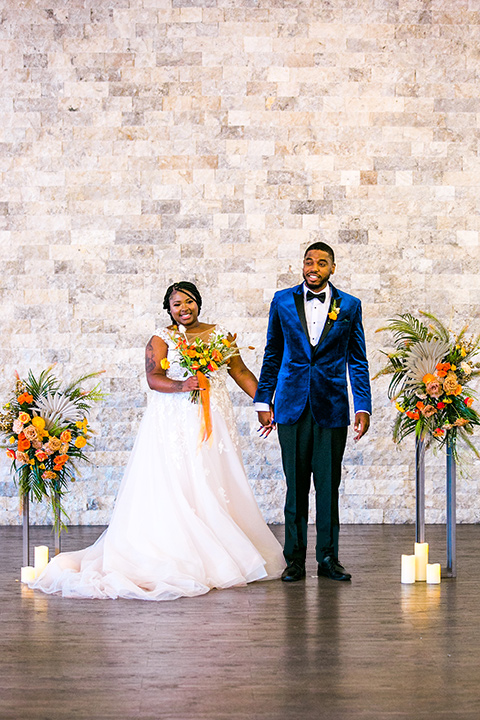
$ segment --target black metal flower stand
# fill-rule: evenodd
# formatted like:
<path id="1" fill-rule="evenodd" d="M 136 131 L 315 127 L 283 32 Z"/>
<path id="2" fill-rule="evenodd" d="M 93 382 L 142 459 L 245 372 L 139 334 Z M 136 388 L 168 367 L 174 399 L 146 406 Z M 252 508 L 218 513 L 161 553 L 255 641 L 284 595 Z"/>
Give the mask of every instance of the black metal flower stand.
<path id="1" fill-rule="evenodd" d="M 446 566 L 442 572 L 442 577 L 456 578 L 456 463 L 453 450 L 453 444 L 449 433 L 447 437 L 446 450 Z M 416 485 L 416 543 L 425 543 L 425 441 L 417 437 L 415 451 Z"/>

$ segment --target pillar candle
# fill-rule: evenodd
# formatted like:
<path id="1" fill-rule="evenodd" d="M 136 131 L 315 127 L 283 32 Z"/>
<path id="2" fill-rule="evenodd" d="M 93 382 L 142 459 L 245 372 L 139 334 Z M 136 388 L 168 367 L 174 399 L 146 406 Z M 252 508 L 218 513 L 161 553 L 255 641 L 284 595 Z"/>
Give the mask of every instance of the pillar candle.
<path id="1" fill-rule="evenodd" d="M 428 561 L 428 550 L 429 548 L 428 543 L 415 543 L 415 579 L 418 581 L 426 581 L 426 569 Z"/>
<path id="2" fill-rule="evenodd" d="M 34 549 L 34 563 L 36 578 L 40 575 L 48 564 L 48 556 L 49 552 L 47 546 L 36 546 Z"/>
<path id="3" fill-rule="evenodd" d="M 32 566 L 25 566 L 21 568 L 21 581 L 22 583 L 26 583 L 33 582 L 35 579 L 35 568 Z"/>
<path id="4" fill-rule="evenodd" d="M 426 582 L 429 584 L 440 584 L 441 580 L 441 566 L 438 562 L 433 564 L 427 564 L 426 569 Z"/>
<path id="5" fill-rule="evenodd" d="M 409 584 L 415 582 L 415 555 L 408 555 L 402 554 L 401 559 L 401 583 Z"/>

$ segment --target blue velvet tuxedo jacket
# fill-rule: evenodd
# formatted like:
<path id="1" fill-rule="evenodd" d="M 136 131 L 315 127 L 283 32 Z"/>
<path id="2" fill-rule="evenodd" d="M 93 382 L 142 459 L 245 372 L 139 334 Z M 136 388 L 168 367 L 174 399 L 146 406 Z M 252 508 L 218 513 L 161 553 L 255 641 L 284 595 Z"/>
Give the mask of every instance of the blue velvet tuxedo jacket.
<path id="1" fill-rule="evenodd" d="M 347 383 L 347 367 L 349 375 L 355 410 L 371 412 L 371 395 L 360 299 L 336 289 L 330 282 L 332 301 L 340 311 L 336 320 L 327 319 L 323 332 L 317 345 L 313 347 L 310 343 L 305 315 L 303 283 L 296 287 L 279 291 L 275 294 L 271 304 L 265 353 L 255 401 L 271 404 L 274 396 L 275 422 L 282 424 L 292 424 L 299 420 L 308 400 L 315 420 L 322 427 L 345 427 L 350 423 Z"/>

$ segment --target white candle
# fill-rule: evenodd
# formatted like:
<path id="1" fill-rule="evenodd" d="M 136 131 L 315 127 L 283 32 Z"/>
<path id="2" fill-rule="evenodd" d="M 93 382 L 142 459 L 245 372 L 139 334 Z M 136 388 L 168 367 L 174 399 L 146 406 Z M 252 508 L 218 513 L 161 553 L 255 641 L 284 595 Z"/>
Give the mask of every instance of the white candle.
<path id="1" fill-rule="evenodd" d="M 426 581 L 426 569 L 428 562 L 428 552 L 429 548 L 428 543 L 415 543 L 415 563 L 416 567 L 415 574 L 415 579 L 418 581 Z"/>
<path id="2" fill-rule="evenodd" d="M 441 565 L 438 563 L 434 563 L 432 564 L 427 564 L 426 569 L 426 582 L 429 584 L 440 584 L 441 580 Z"/>
<path id="3" fill-rule="evenodd" d="M 25 566 L 21 568 L 21 582 L 26 584 L 35 580 L 35 568 L 32 566 Z"/>
<path id="4" fill-rule="evenodd" d="M 408 555 L 402 554 L 401 559 L 401 583 L 410 584 L 415 582 L 415 555 Z"/>
<path id="5" fill-rule="evenodd" d="M 36 578 L 40 575 L 48 564 L 48 558 L 49 552 L 47 546 L 36 546 L 34 549 L 34 563 Z"/>

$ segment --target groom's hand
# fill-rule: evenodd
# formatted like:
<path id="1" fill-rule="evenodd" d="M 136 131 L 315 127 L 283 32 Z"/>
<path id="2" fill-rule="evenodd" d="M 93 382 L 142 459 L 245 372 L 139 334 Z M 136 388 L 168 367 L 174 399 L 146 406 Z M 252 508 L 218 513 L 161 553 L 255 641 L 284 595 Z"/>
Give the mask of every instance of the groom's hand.
<path id="1" fill-rule="evenodd" d="M 275 429 L 276 425 L 274 419 L 273 408 L 268 411 L 258 411 L 258 419 L 261 426 L 258 431 L 261 437 L 267 437 L 271 431 Z"/>
<path id="2" fill-rule="evenodd" d="M 354 441 L 357 442 L 368 431 L 370 424 L 370 415 L 365 412 L 357 412 L 355 415 L 354 429 L 357 434 L 354 437 Z"/>

